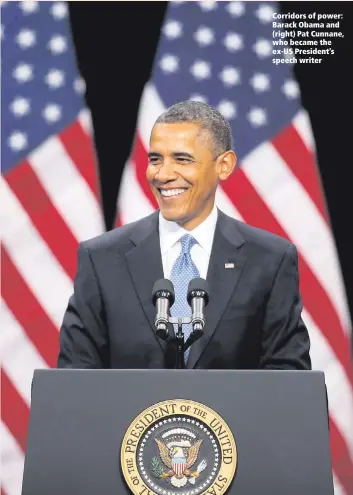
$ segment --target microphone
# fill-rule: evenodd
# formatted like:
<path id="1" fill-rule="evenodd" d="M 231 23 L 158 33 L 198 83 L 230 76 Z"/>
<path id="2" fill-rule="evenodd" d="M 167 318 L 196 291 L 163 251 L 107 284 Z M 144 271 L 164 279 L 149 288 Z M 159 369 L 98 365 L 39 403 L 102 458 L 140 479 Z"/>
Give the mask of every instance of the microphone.
<path id="1" fill-rule="evenodd" d="M 168 325 L 169 322 L 168 318 L 170 313 L 170 308 L 173 304 L 175 299 L 174 287 L 171 281 L 167 279 L 161 279 L 156 281 L 153 287 L 152 292 L 152 301 L 156 309 L 155 325 L 156 329 L 156 333 L 161 339 L 166 340 L 169 338 Z"/>
<path id="2" fill-rule="evenodd" d="M 207 305 L 209 301 L 209 289 L 206 280 L 200 278 L 196 278 L 191 280 L 188 287 L 187 300 L 192 309 L 192 322 L 193 330 L 195 334 L 193 340 L 198 338 L 202 335 L 205 324 L 204 309 Z"/>

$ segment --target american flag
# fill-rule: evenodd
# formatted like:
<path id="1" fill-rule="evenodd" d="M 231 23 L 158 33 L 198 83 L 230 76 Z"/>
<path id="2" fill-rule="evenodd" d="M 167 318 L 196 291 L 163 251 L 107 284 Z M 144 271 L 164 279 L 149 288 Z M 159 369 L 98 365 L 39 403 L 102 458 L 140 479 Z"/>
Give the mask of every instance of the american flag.
<path id="1" fill-rule="evenodd" d="M 58 332 L 72 287 L 76 269 L 77 246 L 80 241 L 95 236 L 104 230 L 101 212 L 95 155 L 90 126 L 90 115 L 83 98 L 84 84 L 77 69 L 71 36 L 66 2 L 33 2 L 7 2 L 1 6 L 2 27 L 2 147 L 1 214 L 2 236 L 2 300 L 0 345 L 1 359 L 2 411 L 1 432 L 2 494 L 17 495 L 21 493 L 23 465 L 29 415 L 31 384 L 34 369 L 55 367 L 58 353 Z"/>
<path id="2" fill-rule="evenodd" d="M 312 344 L 311 356 L 314 369 L 325 371 L 331 424 L 330 428 L 334 479 L 336 495 L 353 494 L 353 385 L 350 347 L 351 323 L 340 266 L 316 162 L 316 152 L 308 115 L 301 105 L 300 90 L 289 64 L 273 65 L 272 60 L 272 13 L 280 11 L 277 2 L 170 2 L 165 18 L 151 78 L 145 86 L 141 101 L 133 149 L 124 171 L 118 201 L 117 225 L 134 221 L 152 212 L 157 206 L 145 178 L 149 137 L 155 119 L 168 107 L 176 102 L 189 99 L 204 101 L 219 109 L 231 124 L 233 132 L 233 144 L 239 163 L 237 170 L 219 190 L 217 200 L 218 207 L 229 215 L 252 225 L 268 230 L 292 241 L 298 247 L 302 297 L 304 305 L 302 316 L 309 330 Z"/>

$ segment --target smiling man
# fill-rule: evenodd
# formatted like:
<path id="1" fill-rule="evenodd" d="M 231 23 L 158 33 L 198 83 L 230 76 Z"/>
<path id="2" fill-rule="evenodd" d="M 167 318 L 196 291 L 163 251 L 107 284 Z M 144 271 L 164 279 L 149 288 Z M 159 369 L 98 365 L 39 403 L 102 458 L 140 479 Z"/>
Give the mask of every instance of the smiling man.
<path id="1" fill-rule="evenodd" d="M 149 163 L 147 170 L 147 176 L 160 208 L 162 217 L 166 219 L 177 223 L 188 230 L 194 229 L 208 217 L 214 208 L 216 191 L 219 181 L 227 179 L 234 169 L 236 162 L 236 155 L 231 149 L 231 130 L 228 124 L 218 112 L 200 103 L 188 102 L 188 104 L 176 105 L 158 119 L 153 129 L 150 142 Z M 194 119 L 204 118 L 206 122 L 202 124 Z M 179 122 L 182 118 L 187 120 Z"/>
<path id="2" fill-rule="evenodd" d="M 172 316 L 185 316 L 192 311 L 185 298 L 189 280 L 199 277 L 206 279 L 210 288 L 210 300 L 205 310 L 206 324 L 203 336 L 185 354 L 186 367 L 203 369 L 311 369 L 309 334 L 301 318 L 302 304 L 300 295 L 297 253 L 295 246 L 282 238 L 229 217 L 217 208 L 215 198 L 219 183 L 227 179 L 236 166 L 236 155 L 232 149 L 230 125 L 218 111 L 203 103 L 187 101 L 174 105 L 158 118 L 151 133 L 146 175 L 160 209 L 143 219 L 116 229 L 80 244 L 78 252 L 78 267 L 73 294 L 70 298 L 61 329 L 58 367 L 93 368 L 169 368 L 174 366 L 174 351 L 171 345 L 159 339 L 154 330 L 155 309 L 151 299 L 153 285 L 158 279 L 167 278 L 173 282 L 175 289 L 175 302 L 171 309 Z M 185 326 L 186 337 L 191 327 Z"/>

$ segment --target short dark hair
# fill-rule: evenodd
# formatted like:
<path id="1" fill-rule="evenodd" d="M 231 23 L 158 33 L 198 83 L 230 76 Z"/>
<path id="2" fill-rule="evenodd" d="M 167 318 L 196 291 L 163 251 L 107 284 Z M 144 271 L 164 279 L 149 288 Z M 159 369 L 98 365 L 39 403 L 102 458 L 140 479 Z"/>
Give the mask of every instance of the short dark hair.
<path id="1" fill-rule="evenodd" d="M 173 123 L 190 122 L 199 124 L 201 128 L 209 131 L 213 140 L 215 156 L 217 156 L 232 148 L 232 134 L 230 125 L 220 112 L 206 103 L 189 100 L 179 102 L 170 107 L 158 117 L 155 123 Z"/>

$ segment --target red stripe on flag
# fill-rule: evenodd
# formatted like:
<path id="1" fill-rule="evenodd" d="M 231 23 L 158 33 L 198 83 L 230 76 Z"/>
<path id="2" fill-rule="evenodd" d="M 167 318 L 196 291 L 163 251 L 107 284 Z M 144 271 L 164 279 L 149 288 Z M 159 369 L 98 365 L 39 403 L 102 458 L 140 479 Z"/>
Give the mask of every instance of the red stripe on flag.
<path id="1" fill-rule="evenodd" d="M 28 161 L 24 161 L 8 174 L 6 178 L 9 185 L 26 212 L 44 240 L 56 257 L 64 269 L 72 279 L 75 275 L 77 262 L 75 254 L 78 247 L 78 243 L 71 231 L 67 226 L 63 219 L 56 209 L 30 165 Z"/>
<path id="2" fill-rule="evenodd" d="M 351 384 L 353 384 L 351 359 L 350 352 L 350 343 L 342 328 L 341 324 L 335 309 L 325 291 L 310 269 L 298 250 L 301 291 L 303 299 L 304 305 L 308 310 L 314 321 L 323 333 L 330 344 L 335 354 L 343 366 Z M 246 222 L 252 225 L 269 231 L 289 240 L 290 240 L 286 233 L 279 224 L 269 209 L 240 168 L 223 184 L 223 188 L 238 210 Z"/>
<path id="3" fill-rule="evenodd" d="M 314 155 L 308 150 L 297 131 L 292 125 L 287 127 L 274 138 L 270 140 L 286 164 L 297 178 L 305 189 L 321 214 L 326 221 L 328 220 L 326 205 L 325 204 L 316 164 L 314 159 Z"/>
<path id="4" fill-rule="evenodd" d="M 330 418 L 330 440 L 332 456 L 334 460 L 334 467 L 335 473 L 343 487 L 344 487 L 348 495 L 353 493 L 353 464 L 346 444 L 344 439 L 338 430 L 333 420 Z"/>
<path id="5" fill-rule="evenodd" d="M 29 421 L 29 409 L 22 398 L 13 386 L 5 371 L 1 368 L 1 383 L 2 391 L 1 389 L 2 407 L 2 419 L 21 448 L 24 453 L 26 449 L 27 434 Z"/>
<path id="6" fill-rule="evenodd" d="M 149 184 L 146 177 L 146 169 L 148 162 L 148 158 L 143 144 L 139 135 L 137 133 L 135 141 L 132 155 L 132 159 L 135 164 L 137 178 L 140 185 L 145 195 L 151 203 L 154 208 L 157 209 L 158 205 L 156 200 L 152 192 Z"/>
<path id="7" fill-rule="evenodd" d="M 66 151 L 81 175 L 85 180 L 95 196 L 100 203 L 100 197 L 98 174 L 96 162 L 96 156 L 90 136 L 86 134 L 79 121 L 74 122 L 58 135 L 58 136 Z"/>
<path id="8" fill-rule="evenodd" d="M 12 312 L 19 323 L 50 368 L 55 367 L 59 350 L 59 335 L 57 330 L 23 279 L 15 266 L 12 262 L 5 248 L 1 245 L 2 271 L 3 278 L 2 289 L 3 297 L 7 305 Z"/>
<path id="9" fill-rule="evenodd" d="M 115 228 L 121 227 L 123 224 L 122 222 L 120 213 L 117 210 L 115 224 Z"/>

